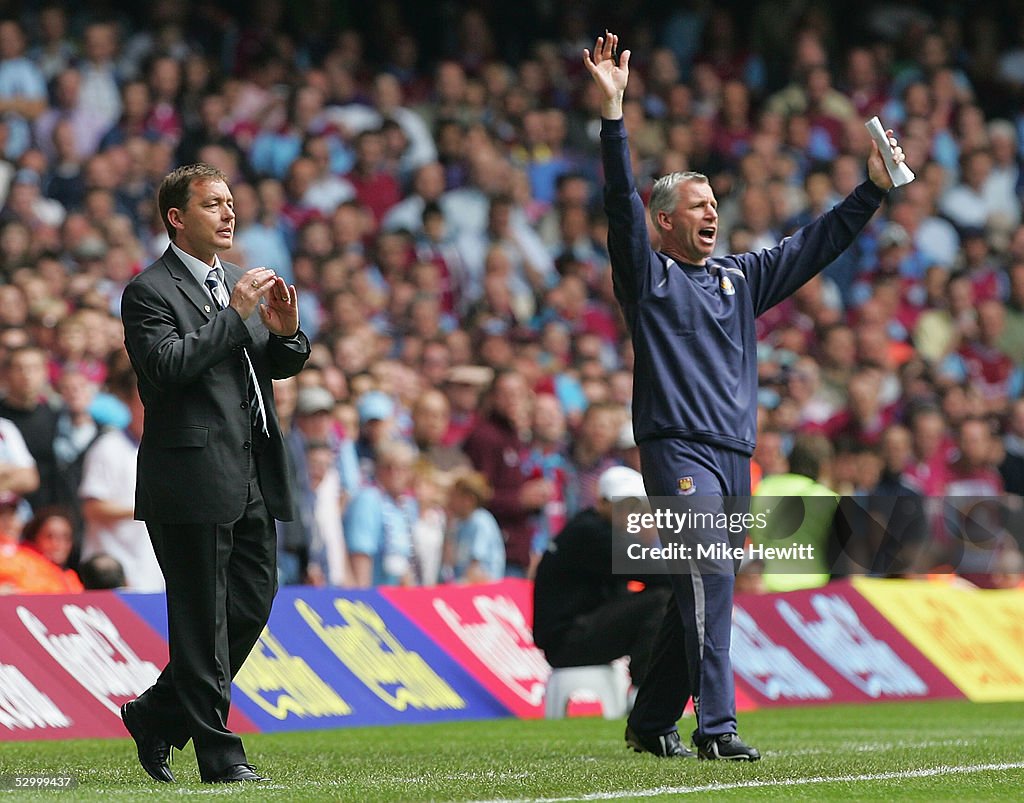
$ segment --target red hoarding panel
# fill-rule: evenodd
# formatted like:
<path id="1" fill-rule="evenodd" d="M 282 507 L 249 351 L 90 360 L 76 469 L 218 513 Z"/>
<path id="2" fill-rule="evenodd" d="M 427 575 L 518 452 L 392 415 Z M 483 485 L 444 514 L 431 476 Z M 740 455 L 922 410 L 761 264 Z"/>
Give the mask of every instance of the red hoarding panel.
<path id="1" fill-rule="evenodd" d="M 820 589 L 769 595 L 738 595 L 734 612 L 732 659 L 738 687 L 746 690 L 759 705 L 949 698 L 963 697 L 959 690 L 856 591 L 847 583 L 834 583 Z"/>
<path id="2" fill-rule="evenodd" d="M 0 631 L 3 635 L 3 649 L 0 653 L 0 671 L 17 685 L 16 701 L 4 698 L 4 710 L 17 710 L 13 725 L 0 721 L 0 739 L 103 737 L 127 737 L 119 714 L 120 704 L 136 697 L 153 683 L 168 658 L 165 641 L 112 592 L 90 592 L 85 594 L 0 597 Z M 231 726 L 239 732 L 252 732 L 253 726 L 246 717 L 232 717 Z M 21 724 L 31 710 L 42 723 L 30 729 Z"/>

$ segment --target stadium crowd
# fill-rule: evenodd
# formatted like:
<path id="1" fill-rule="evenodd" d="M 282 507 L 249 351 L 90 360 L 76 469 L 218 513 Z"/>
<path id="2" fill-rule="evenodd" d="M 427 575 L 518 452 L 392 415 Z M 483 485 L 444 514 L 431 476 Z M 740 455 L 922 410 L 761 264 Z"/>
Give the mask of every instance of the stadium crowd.
<path id="1" fill-rule="evenodd" d="M 818 278 L 758 320 L 760 393 L 756 477 L 786 474 L 795 439 L 820 435 L 815 480 L 846 497 L 983 498 L 1024 495 L 1024 227 L 1021 222 L 1024 50 L 1014 4 L 973 4 L 970 10 L 910 3 L 868 9 L 850 26 L 843 5 L 774 0 L 741 17 L 741 4 L 627 2 L 430 4 L 383 2 L 358 10 L 326 2 L 262 2 L 237 13 L 199 0 L 166 0 L 141 9 L 109 3 L 46 4 L 0 21 L 0 590 L 75 590 L 82 586 L 160 589 L 162 580 L 142 524 L 133 520 L 134 461 L 141 410 L 123 344 L 118 302 L 126 281 L 168 247 L 154 197 L 161 178 L 178 164 L 205 160 L 228 174 L 236 205 L 235 247 L 225 257 L 246 267 L 269 265 L 298 287 L 302 325 L 315 347 L 305 370 L 274 388 L 301 497 L 299 518 L 279 527 L 282 583 L 429 584 L 527 575 L 570 517 L 597 502 L 597 479 L 609 466 L 638 464 L 630 421 L 632 353 L 612 291 L 601 197 L 598 100 L 579 59 L 597 24 L 614 26 L 633 53 L 625 115 L 642 192 L 667 171 L 696 170 L 709 175 L 721 204 L 719 246 L 723 253 L 770 247 L 856 187 L 870 144 L 863 122 L 875 114 L 896 131 L 917 181 L 895 192 L 855 245 Z M 913 572 L 953 567 L 984 585 L 1016 585 L 1024 574 L 1012 503 L 974 530 L 972 561 L 940 513 L 931 517 Z"/>

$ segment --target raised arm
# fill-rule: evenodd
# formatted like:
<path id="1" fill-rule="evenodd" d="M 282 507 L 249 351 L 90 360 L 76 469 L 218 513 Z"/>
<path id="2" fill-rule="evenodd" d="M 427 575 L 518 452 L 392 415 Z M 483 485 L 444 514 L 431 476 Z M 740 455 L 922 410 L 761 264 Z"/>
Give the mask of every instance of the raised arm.
<path id="1" fill-rule="evenodd" d="M 597 37 L 593 53 L 584 48 L 583 62 L 603 95 L 601 110 L 602 121 L 601 134 L 602 163 L 605 177 L 604 204 L 609 223 L 608 244 L 616 296 L 622 305 L 628 320 L 631 316 L 631 306 L 642 292 L 652 258 L 644 205 L 637 192 L 631 168 L 629 149 L 623 122 L 622 101 L 628 80 L 630 51 L 626 50 L 616 59 L 618 36 L 607 32 L 604 37 Z"/>
<path id="2" fill-rule="evenodd" d="M 803 227 L 772 249 L 731 257 L 745 274 L 750 282 L 755 314 L 759 315 L 786 298 L 826 267 L 849 247 L 877 210 L 887 191 L 894 186 L 877 146 L 872 140 L 872 149 L 867 161 L 869 181 L 863 183 L 838 205 L 811 223 Z M 888 129 L 887 133 L 896 163 L 903 163 L 905 156 L 892 132 Z"/>

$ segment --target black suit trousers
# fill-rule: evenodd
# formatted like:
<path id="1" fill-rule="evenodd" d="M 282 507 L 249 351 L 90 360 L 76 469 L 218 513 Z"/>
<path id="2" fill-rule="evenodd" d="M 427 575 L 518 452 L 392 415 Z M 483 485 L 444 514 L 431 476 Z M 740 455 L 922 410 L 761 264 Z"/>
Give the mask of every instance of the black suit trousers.
<path id="1" fill-rule="evenodd" d="M 215 777 L 231 765 L 247 763 L 241 739 L 227 728 L 232 681 L 267 623 L 277 586 L 275 526 L 263 499 L 253 459 L 246 507 L 241 518 L 230 524 L 173 524 L 146 522 L 166 583 L 170 660 L 154 685 L 137 699 L 137 711 L 147 726 L 180 749 L 192 738 L 202 778 Z"/>

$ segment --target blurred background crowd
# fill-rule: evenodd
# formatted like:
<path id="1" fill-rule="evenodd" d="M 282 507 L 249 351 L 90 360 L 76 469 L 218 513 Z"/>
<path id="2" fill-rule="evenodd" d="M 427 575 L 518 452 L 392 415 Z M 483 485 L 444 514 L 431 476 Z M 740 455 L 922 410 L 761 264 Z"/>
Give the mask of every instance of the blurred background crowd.
<path id="1" fill-rule="evenodd" d="M 630 419 L 632 353 L 612 291 L 601 197 L 598 100 L 580 55 L 607 26 L 633 51 L 625 114 L 640 193 L 668 170 L 697 170 L 709 175 L 720 203 L 720 252 L 767 248 L 829 208 L 863 180 L 871 115 L 895 129 L 918 181 L 895 192 L 852 248 L 796 295 L 759 319 L 760 431 L 755 478 L 800 473 L 789 462 L 795 443 L 812 438 L 812 479 L 843 495 L 934 498 L 1024 495 L 1024 226 L 1020 225 L 1024 120 L 1024 3 L 869 3 L 768 0 L 759 3 L 616 0 L 421 3 L 408 0 L 119 3 L 95 1 L 78 4 L 1 3 L 0 30 L 0 583 L 6 590 L 125 586 L 148 591 L 162 586 L 143 525 L 132 520 L 134 461 L 141 412 L 123 344 L 118 305 L 124 284 L 168 246 L 154 199 L 159 180 L 178 164 L 205 160 L 229 174 L 237 218 L 232 262 L 272 267 L 298 287 L 302 324 L 315 346 L 306 370 L 275 389 L 300 491 L 300 516 L 279 528 L 281 582 L 345 585 L 420 584 L 526 576 L 571 515 L 596 504 L 597 478 L 611 465 L 637 465 Z M 1013 529 L 997 516 L 984 535 L 999 585 L 1018 582 L 1023 562 Z M 949 532 L 930 524 L 924 571 L 957 565 Z"/>

